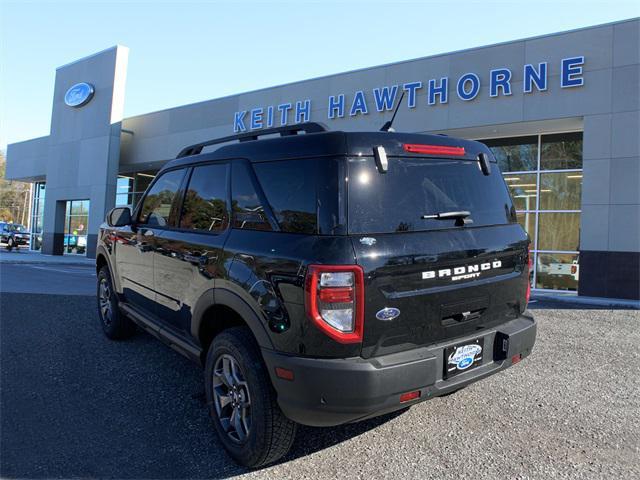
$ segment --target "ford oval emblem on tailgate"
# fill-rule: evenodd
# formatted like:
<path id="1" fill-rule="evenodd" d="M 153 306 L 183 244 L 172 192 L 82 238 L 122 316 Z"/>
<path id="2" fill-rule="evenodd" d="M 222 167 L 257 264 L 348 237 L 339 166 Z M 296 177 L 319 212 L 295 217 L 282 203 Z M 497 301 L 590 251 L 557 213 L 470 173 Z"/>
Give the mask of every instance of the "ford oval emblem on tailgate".
<path id="1" fill-rule="evenodd" d="M 390 307 L 386 307 L 376 313 L 376 319 L 383 321 L 390 321 L 396 319 L 400 314 L 400 310 L 396 308 Z"/>

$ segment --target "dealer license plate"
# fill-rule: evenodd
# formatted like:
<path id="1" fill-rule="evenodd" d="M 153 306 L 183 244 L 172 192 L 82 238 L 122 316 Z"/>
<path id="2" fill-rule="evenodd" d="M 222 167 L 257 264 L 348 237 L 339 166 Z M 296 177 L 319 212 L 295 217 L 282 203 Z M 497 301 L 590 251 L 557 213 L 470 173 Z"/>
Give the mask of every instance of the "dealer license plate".
<path id="1" fill-rule="evenodd" d="M 480 338 L 469 342 L 448 347 L 444 351 L 444 373 L 443 377 L 446 379 L 456 375 L 473 369 L 480 365 L 482 361 L 484 342 L 484 338 Z"/>

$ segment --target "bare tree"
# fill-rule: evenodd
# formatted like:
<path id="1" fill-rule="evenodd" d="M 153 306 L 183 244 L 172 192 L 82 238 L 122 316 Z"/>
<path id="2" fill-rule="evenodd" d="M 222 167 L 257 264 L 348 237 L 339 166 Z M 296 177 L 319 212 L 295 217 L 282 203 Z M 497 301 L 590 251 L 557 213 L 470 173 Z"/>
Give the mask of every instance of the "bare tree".
<path id="1" fill-rule="evenodd" d="M 16 223 L 27 224 L 29 220 L 30 194 L 30 183 L 6 180 L 5 176 L 6 172 L 6 162 L 5 153 L 0 150 L 0 221 L 4 221 Z"/>

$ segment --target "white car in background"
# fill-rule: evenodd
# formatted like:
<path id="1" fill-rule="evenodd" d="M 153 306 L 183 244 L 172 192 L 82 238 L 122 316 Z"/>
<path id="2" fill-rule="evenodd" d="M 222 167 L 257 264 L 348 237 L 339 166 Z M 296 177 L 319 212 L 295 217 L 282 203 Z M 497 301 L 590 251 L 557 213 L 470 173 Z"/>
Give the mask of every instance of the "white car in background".
<path id="1" fill-rule="evenodd" d="M 579 260 L 577 258 L 570 263 L 553 262 L 553 263 L 541 263 L 538 256 L 537 276 L 540 283 L 545 284 L 545 288 L 564 289 L 574 289 L 579 279 Z"/>

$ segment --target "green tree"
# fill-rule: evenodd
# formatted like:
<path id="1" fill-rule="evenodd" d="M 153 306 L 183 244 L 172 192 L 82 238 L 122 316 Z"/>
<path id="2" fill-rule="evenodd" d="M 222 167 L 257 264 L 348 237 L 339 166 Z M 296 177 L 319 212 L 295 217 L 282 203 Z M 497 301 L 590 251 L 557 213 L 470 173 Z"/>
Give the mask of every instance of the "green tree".
<path id="1" fill-rule="evenodd" d="M 6 180 L 5 176 L 6 170 L 6 160 L 4 152 L 0 150 L 0 221 L 4 221 L 24 224 L 28 224 L 29 210 L 30 185 L 29 183 Z"/>

